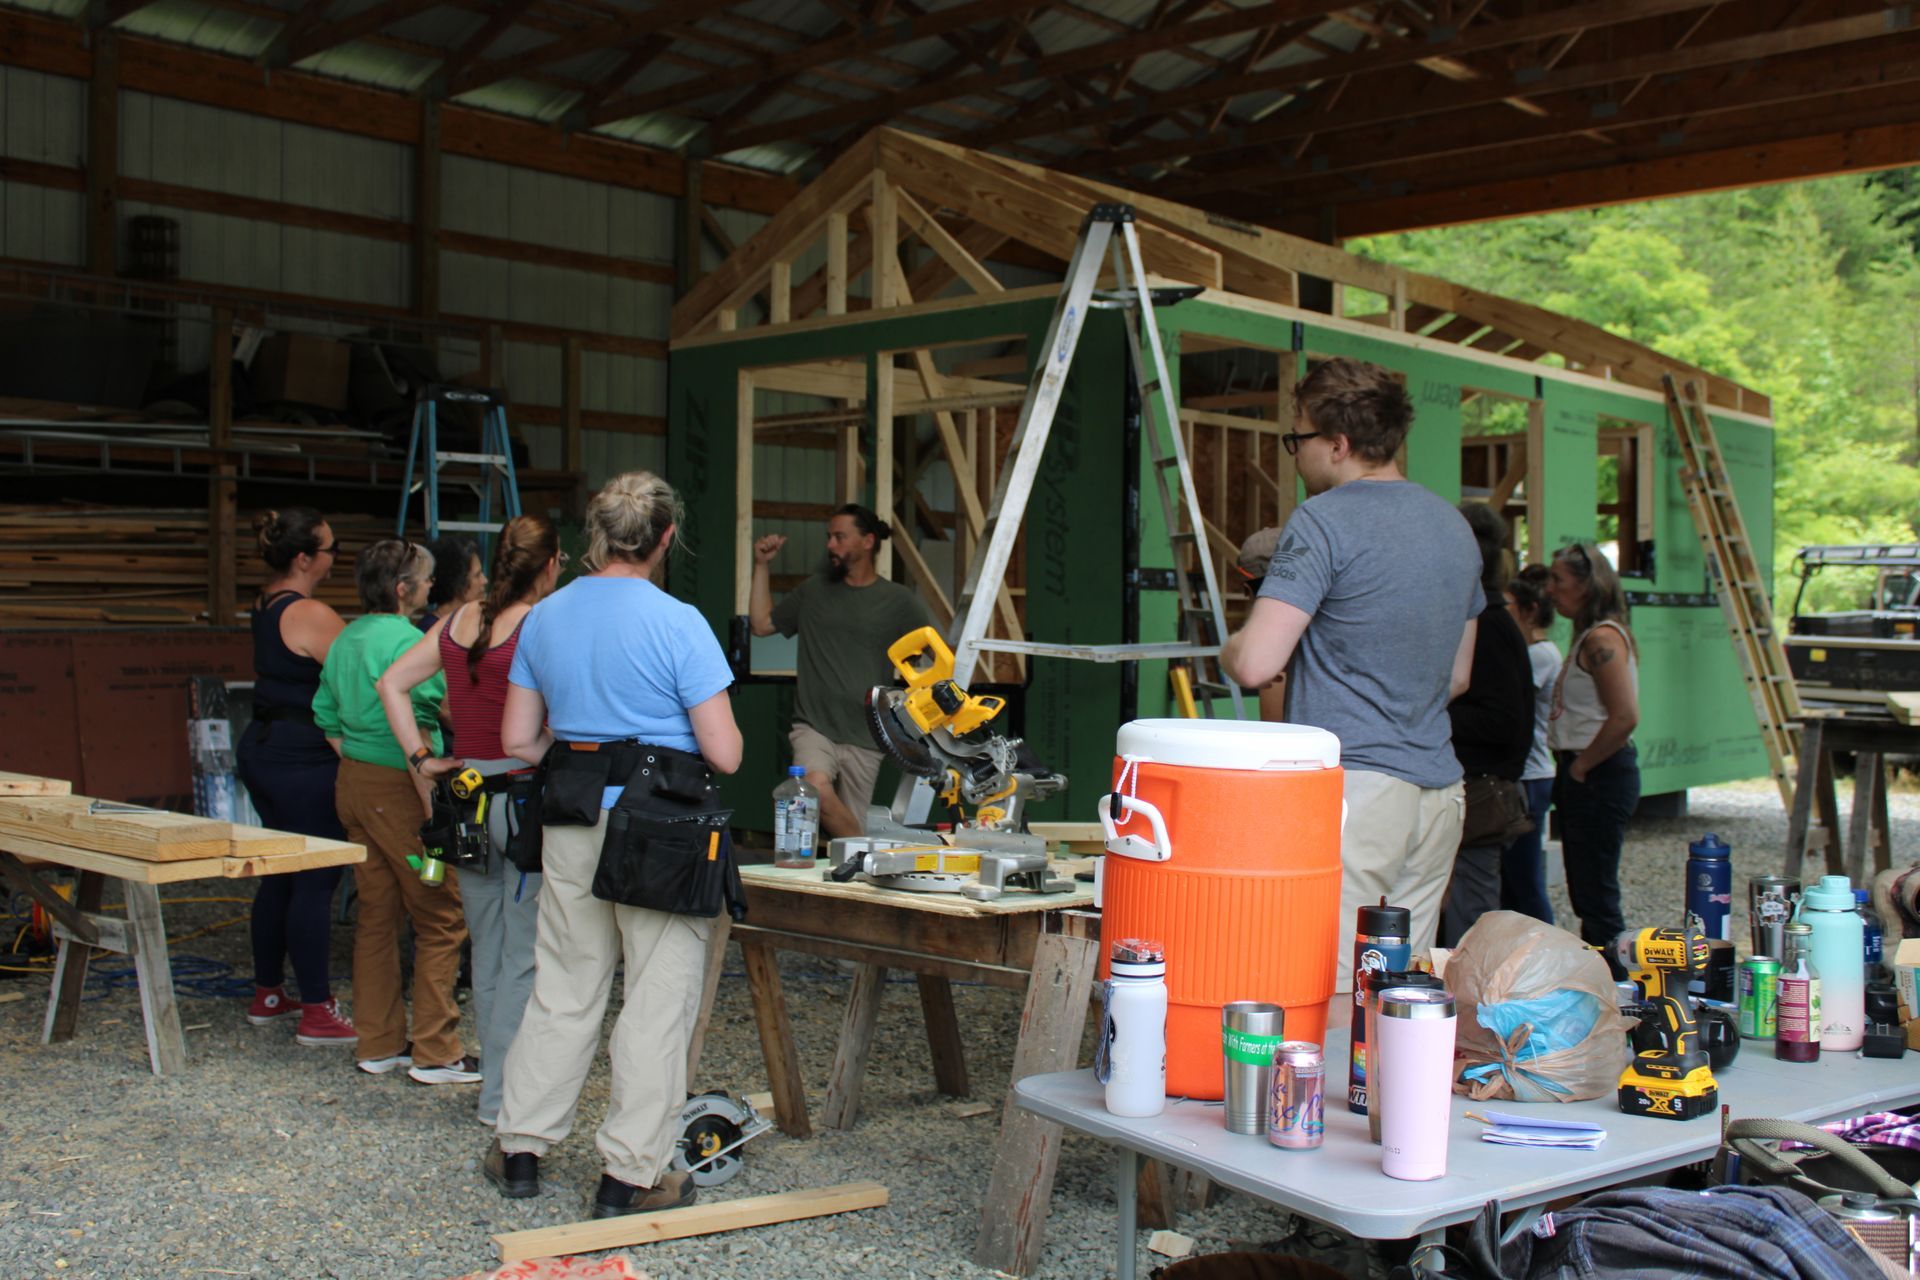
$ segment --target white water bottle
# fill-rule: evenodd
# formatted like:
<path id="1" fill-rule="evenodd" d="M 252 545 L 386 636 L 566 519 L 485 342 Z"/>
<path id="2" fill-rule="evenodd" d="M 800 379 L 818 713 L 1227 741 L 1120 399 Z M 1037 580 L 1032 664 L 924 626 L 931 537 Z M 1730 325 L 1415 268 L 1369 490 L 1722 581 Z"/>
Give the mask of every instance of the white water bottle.
<path id="1" fill-rule="evenodd" d="M 788 778 L 773 791 L 775 838 L 775 866 L 809 868 L 814 866 L 819 817 L 819 795 L 805 780 L 805 768 L 797 765 L 788 767 Z"/>
<path id="2" fill-rule="evenodd" d="M 1110 978 L 1103 986 L 1104 1017 L 1096 1069 L 1097 1079 L 1105 1085 L 1106 1108 L 1114 1115 L 1139 1118 L 1158 1115 L 1164 1110 L 1166 1097 L 1166 1030 L 1168 995 L 1164 946 L 1157 941 L 1132 938 L 1117 941 L 1112 945 Z"/>

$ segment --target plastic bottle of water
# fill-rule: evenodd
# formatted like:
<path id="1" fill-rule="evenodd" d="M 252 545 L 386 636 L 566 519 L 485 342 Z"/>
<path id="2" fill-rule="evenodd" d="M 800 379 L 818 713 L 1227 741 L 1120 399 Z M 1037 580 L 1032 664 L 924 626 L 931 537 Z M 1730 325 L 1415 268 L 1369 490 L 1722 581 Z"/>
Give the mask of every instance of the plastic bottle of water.
<path id="1" fill-rule="evenodd" d="M 1870 900 L 1870 891 L 1864 888 L 1855 888 L 1854 893 L 1857 913 L 1861 916 L 1863 923 L 1864 956 L 1866 980 L 1871 982 L 1880 980 L 1884 975 L 1884 933 L 1881 921 Z"/>
<path id="2" fill-rule="evenodd" d="M 775 838 L 776 844 L 774 865 L 779 867 L 811 868 L 814 864 L 819 822 L 819 793 L 805 781 L 805 768 L 791 765 L 787 770 L 789 777 L 773 790 Z"/>

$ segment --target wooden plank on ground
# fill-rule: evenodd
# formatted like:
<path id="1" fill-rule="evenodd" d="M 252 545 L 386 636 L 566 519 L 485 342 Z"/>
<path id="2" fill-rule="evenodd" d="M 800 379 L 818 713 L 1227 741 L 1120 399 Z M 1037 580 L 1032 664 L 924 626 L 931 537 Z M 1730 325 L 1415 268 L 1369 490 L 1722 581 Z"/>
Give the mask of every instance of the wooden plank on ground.
<path id="1" fill-rule="evenodd" d="M 159 861 L 221 857 L 229 853 L 229 823 L 159 810 L 88 812 L 94 802 L 84 796 L 0 796 L 0 831 L 105 854 Z"/>
<path id="2" fill-rule="evenodd" d="M 0 771 L 0 796 L 25 795 L 43 796 L 48 795 L 70 795 L 71 783 L 64 780 Z"/>
<path id="3" fill-rule="evenodd" d="M 492 1238 L 500 1262 L 511 1264 L 532 1258 L 565 1256 L 805 1219 L 887 1205 L 888 1190 L 876 1181 L 855 1183 L 696 1205 L 652 1213 L 498 1234 Z"/>

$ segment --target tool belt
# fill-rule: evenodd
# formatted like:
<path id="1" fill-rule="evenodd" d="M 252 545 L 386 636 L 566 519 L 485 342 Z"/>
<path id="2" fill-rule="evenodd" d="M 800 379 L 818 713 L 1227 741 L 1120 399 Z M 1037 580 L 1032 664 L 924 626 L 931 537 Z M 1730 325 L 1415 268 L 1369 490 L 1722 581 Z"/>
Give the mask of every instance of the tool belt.
<path id="1" fill-rule="evenodd" d="M 543 768 L 524 769 L 487 777 L 485 783 L 489 793 L 499 792 L 495 803 L 505 806 L 507 837 L 502 853 L 506 860 L 523 874 L 539 874 L 542 868 L 542 795 L 547 773 Z"/>
<path id="2" fill-rule="evenodd" d="M 622 795 L 607 815 L 606 829 L 591 889 L 595 897 L 618 904 L 710 919 L 724 908 L 737 920 L 745 917 L 745 896 L 734 861 L 728 824 L 732 811 L 719 807 L 719 793 L 710 769 L 697 754 L 629 740 L 615 743 L 555 743 L 545 761 L 542 824 L 591 826 L 599 821 L 606 786 L 622 786 Z"/>

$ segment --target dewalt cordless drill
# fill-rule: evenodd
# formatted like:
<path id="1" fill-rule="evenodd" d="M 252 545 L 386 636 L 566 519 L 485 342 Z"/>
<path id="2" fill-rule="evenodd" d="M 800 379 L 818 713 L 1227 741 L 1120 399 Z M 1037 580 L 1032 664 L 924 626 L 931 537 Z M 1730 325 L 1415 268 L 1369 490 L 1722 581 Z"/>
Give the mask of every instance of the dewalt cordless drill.
<path id="1" fill-rule="evenodd" d="M 1688 985 L 1692 976 L 1704 971 L 1710 950 L 1703 932 L 1690 923 L 1679 927 L 1648 928 L 1621 934 L 1614 943 L 1616 957 L 1642 989 L 1647 1008 L 1643 1028 L 1655 1042 L 1654 1047 L 1640 1049 L 1621 1076 L 1617 1092 L 1620 1109 L 1628 1114 L 1685 1120 L 1712 1113 L 1717 1103 L 1717 1086 L 1701 1041 Z"/>

